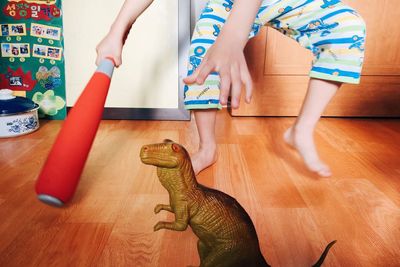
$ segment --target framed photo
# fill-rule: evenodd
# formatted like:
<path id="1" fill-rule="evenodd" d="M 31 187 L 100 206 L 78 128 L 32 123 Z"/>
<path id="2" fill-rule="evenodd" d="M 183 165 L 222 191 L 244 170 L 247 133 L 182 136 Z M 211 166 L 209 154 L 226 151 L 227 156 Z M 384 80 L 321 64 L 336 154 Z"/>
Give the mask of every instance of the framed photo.
<path id="1" fill-rule="evenodd" d="M 47 54 L 47 46 L 35 44 L 33 46 L 33 56 L 36 57 L 41 57 L 45 58 Z"/>
<path id="2" fill-rule="evenodd" d="M 27 43 L 1 43 L 1 56 L 4 57 L 14 57 L 18 58 L 25 57 L 30 57 L 30 45 Z"/>
<path id="3" fill-rule="evenodd" d="M 8 24 L 1 24 L 1 36 L 8 36 L 10 35 L 9 26 Z"/>
<path id="4" fill-rule="evenodd" d="M 25 36 L 26 34 L 26 26 L 24 23 L 20 23 L 18 24 L 0 24 L 1 31 L 0 32 L 0 36 Z"/>
<path id="5" fill-rule="evenodd" d="M 30 53 L 29 44 L 21 44 L 19 47 L 19 51 L 22 57 L 23 56 L 29 56 Z"/>
<path id="6" fill-rule="evenodd" d="M 61 36 L 61 28 L 57 27 L 50 26 L 41 24 L 33 23 L 31 25 L 31 36 L 48 39 L 56 40 L 60 40 Z"/>
<path id="7" fill-rule="evenodd" d="M 2 43 L 1 46 L 1 51 L 2 57 L 10 57 L 12 56 L 11 51 L 11 44 L 9 43 Z"/>
<path id="8" fill-rule="evenodd" d="M 10 86 L 23 86 L 23 82 L 22 77 L 18 76 L 14 76 L 16 77 L 11 77 L 9 78 L 9 82 Z"/>
<path id="9" fill-rule="evenodd" d="M 61 60 L 62 58 L 62 48 L 58 47 L 47 46 L 45 45 L 34 44 L 33 47 L 33 55 L 31 56 L 35 57 L 48 59 Z"/>

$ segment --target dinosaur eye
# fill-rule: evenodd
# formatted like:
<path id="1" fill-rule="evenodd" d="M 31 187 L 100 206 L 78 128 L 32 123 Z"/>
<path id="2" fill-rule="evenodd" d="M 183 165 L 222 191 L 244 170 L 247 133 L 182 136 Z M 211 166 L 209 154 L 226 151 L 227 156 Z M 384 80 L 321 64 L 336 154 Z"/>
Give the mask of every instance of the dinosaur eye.
<path id="1" fill-rule="evenodd" d="M 177 144 L 173 143 L 172 146 L 173 151 L 175 152 L 179 152 L 180 150 L 179 144 L 178 146 Z"/>

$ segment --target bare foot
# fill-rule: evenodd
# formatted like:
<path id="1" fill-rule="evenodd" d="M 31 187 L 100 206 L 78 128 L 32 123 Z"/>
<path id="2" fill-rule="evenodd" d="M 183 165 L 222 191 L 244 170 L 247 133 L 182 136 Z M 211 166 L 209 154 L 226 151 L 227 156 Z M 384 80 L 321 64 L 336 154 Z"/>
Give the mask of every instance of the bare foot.
<path id="1" fill-rule="evenodd" d="M 310 171 L 314 172 L 323 177 L 330 177 L 332 174 L 330 168 L 324 163 L 320 160 L 314 143 L 312 131 L 309 130 L 295 129 L 291 127 L 285 132 L 283 137 L 286 143 L 296 149 L 302 158 L 305 164 Z"/>
<path id="2" fill-rule="evenodd" d="M 200 145 L 199 149 L 191 158 L 193 169 L 196 175 L 200 173 L 203 170 L 212 165 L 216 162 L 217 158 L 217 151 L 216 146 L 215 144 L 212 144 L 208 145 Z"/>

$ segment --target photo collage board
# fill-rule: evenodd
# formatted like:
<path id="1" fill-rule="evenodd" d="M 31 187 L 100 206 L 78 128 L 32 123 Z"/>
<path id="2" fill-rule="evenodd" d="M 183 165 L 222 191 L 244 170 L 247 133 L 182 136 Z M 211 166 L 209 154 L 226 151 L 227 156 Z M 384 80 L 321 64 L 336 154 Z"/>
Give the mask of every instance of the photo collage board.
<path id="1" fill-rule="evenodd" d="M 0 0 L 0 46 L 1 50 L 0 59 L 0 89 L 9 89 L 13 90 L 15 95 L 23 96 L 31 99 L 40 106 L 39 115 L 42 118 L 59 120 L 65 118 L 66 112 L 65 74 L 64 57 L 64 50 L 61 0 Z"/>

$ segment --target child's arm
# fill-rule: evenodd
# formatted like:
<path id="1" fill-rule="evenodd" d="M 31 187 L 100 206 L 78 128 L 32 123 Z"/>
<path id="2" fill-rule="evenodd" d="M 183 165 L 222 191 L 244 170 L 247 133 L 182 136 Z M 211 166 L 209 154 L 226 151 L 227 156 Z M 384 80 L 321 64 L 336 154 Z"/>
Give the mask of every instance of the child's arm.
<path id="1" fill-rule="evenodd" d="M 219 36 L 214 44 L 208 51 L 201 64 L 192 75 L 184 79 L 185 83 L 190 84 L 194 83 L 203 84 L 205 80 L 212 71 L 220 72 L 221 84 L 220 101 L 222 105 L 226 105 L 231 86 L 232 87 L 231 100 L 231 104 L 233 108 L 238 108 L 239 104 L 242 84 L 244 84 L 246 89 L 246 102 L 249 103 L 252 95 L 252 80 L 246 62 L 243 51 L 248 39 L 249 34 L 257 14 L 262 2 L 261 0 L 236 0 L 230 15 Z"/>
<path id="2" fill-rule="evenodd" d="M 96 47 L 97 55 L 96 64 L 98 65 L 101 60 L 108 56 L 113 58 L 117 66 L 122 65 L 122 59 L 121 57 L 123 45 L 129 31 L 132 25 L 135 21 L 142 13 L 154 0 L 125 0 L 125 1 L 117 17 L 111 27 L 107 35 L 103 39 Z"/>

